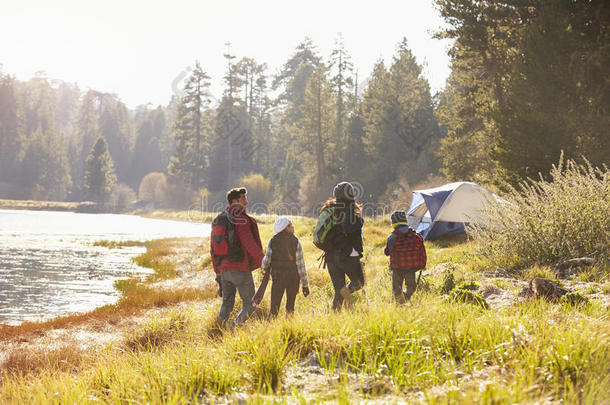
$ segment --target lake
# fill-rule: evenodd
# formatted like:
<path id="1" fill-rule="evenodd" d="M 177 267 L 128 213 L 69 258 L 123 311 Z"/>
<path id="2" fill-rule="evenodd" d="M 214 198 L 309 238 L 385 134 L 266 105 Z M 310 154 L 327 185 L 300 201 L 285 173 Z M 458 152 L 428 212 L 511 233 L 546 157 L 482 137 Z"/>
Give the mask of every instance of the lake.
<path id="1" fill-rule="evenodd" d="M 151 270 L 134 265 L 131 258 L 145 251 L 144 247 L 126 247 L 115 249 L 93 246 L 94 242 L 101 240 L 123 241 L 128 240 L 144 241 L 154 239 L 172 237 L 209 237 L 210 225 L 206 224 L 143 218 L 138 216 L 109 214 L 89 214 L 65 212 L 9 210 L 0 210 L 0 324 L 18 324 L 24 321 L 44 320 L 71 313 L 88 311 L 100 306 L 116 302 L 119 296 L 112 286 L 115 279 L 148 274 Z"/>

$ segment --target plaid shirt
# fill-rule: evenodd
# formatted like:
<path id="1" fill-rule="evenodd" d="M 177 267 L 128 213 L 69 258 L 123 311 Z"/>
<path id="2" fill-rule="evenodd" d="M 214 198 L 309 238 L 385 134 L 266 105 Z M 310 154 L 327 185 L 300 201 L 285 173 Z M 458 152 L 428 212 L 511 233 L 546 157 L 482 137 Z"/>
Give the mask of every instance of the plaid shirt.
<path id="1" fill-rule="evenodd" d="M 427 257 L 422 237 L 414 231 L 410 229 L 404 233 L 397 228 L 388 239 L 384 253 L 390 256 L 390 264 L 392 269 L 396 269 L 417 270 L 425 268 Z"/>
<path id="2" fill-rule="evenodd" d="M 304 258 L 303 250 L 300 241 L 297 240 L 297 247 L 295 257 L 296 264 L 299 277 L 303 287 L 308 287 L 308 277 L 305 263 Z M 272 255 L 271 241 L 269 241 L 266 251 L 265 255 L 262 260 L 261 269 L 265 272 L 269 271 L 270 267 L 271 267 Z"/>

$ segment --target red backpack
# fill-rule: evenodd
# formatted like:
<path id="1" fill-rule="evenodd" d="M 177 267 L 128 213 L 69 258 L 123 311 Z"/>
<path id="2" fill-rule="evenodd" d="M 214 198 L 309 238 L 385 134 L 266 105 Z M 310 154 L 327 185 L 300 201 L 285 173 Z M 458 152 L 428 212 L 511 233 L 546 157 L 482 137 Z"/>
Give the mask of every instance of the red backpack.
<path id="1" fill-rule="evenodd" d="M 219 266 L 223 259 L 227 258 L 232 262 L 239 262 L 243 260 L 243 251 L 240 243 L 237 237 L 234 220 L 232 215 L 226 211 L 222 211 L 212 222 L 211 235 L 211 251 L 214 255 L 215 261 L 214 265 Z"/>
<path id="2" fill-rule="evenodd" d="M 391 248 L 390 261 L 392 269 L 411 270 L 419 270 L 425 268 L 427 259 L 424 243 L 422 236 L 417 233 L 414 230 L 410 229 L 404 234 L 398 230 L 394 230 L 395 238 Z"/>

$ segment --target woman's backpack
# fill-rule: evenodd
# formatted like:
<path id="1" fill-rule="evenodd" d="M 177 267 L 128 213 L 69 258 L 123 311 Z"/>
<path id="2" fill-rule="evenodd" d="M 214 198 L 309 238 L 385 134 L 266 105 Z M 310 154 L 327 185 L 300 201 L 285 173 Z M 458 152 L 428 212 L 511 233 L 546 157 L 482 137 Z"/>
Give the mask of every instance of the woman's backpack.
<path id="1" fill-rule="evenodd" d="M 337 225 L 338 220 L 335 206 L 330 205 L 322 210 L 320 214 L 316 225 L 313 232 L 313 242 L 315 246 L 322 250 L 326 251 L 332 248 L 328 237 L 329 233 L 334 226 Z"/>
<path id="2" fill-rule="evenodd" d="M 233 262 L 239 262 L 243 260 L 244 254 L 240 243 L 236 233 L 235 224 L 233 217 L 229 212 L 223 211 L 212 221 L 211 238 L 211 251 L 215 258 L 215 266 L 219 266 L 223 259 L 227 258 Z"/>
<path id="3" fill-rule="evenodd" d="M 392 245 L 390 255 L 390 264 L 392 269 L 408 270 L 413 271 L 419 270 L 425 268 L 427 259 L 424 243 L 422 236 L 417 233 L 414 230 L 410 229 L 405 233 L 403 233 L 398 230 L 393 231 L 396 237 Z"/>

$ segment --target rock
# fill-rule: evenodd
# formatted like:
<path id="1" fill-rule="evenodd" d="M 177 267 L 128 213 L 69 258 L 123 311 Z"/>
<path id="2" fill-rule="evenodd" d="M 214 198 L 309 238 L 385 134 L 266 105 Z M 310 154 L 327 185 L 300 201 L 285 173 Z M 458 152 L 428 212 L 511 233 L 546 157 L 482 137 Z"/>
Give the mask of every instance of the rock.
<path id="1" fill-rule="evenodd" d="M 530 286 L 524 286 L 520 292 L 518 293 L 517 297 L 522 298 L 532 297 L 534 295 L 530 283 Z"/>
<path id="2" fill-rule="evenodd" d="M 537 277 L 530 281 L 529 287 L 535 297 L 540 298 L 544 298 L 552 300 L 557 300 L 570 291 L 566 289 L 561 287 L 560 287 L 558 283 L 548 279 Z"/>
<path id="3" fill-rule="evenodd" d="M 307 368 L 308 367 L 312 368 L 316 367 L 320 367 L 321 366 L 317 353 L 315 351 L 311 353 L 306 361 Z"/>
<path id="4" fill-rule="evenodd" d="M 248 401 L 248 396 L 244 393 L 237 393 L 233 395 L 233 397 L 231 403 L 237 405 L 246 405 Z"/>
<path id="5" fill-rule="evenodd" d="M 516 328 L 511 329 L 511 336 L 512 334 L 511 341 L 515 347 L 524 348 L 528 346 L 531 341 L 531 336 L 523 326 L 523 325 L 519 324 Z"/>
<path id="6" fill-rule="evenodd" d="M 501 290 L 496 285 L 490 284 L 486 284 L 480 288 L 480 293 L 482 297 L 486 299 L 491 296 L 494 295 L 500 294 Z"/>
<path id="7" fill-rule="evenodd" d="M 593 258 L 583 257 L 581 258 L 576 258 L 564 261 L 556 264 L 552 266 L 557 273 L 557 278 L 566 278 L 570 276 L 573 271 L 572 270 L 579 267 L 596 265 L 597 261 Z"/>
<path id="8" fill-rule="evenodd" d="M 493 269 L 484 271 L 484 276 L 488 277 L 505 278 L 510 278 L 511 276 L 510 272 L 507 270 L 503 268 L 495 268 L 497 269 Z"/>
<path id="9" fill-rule="evenodd" d="M 363 394 L 370 395 L 382 395 L 390 393 L 394 391 L 392 387 L 388 382 L 380 381 L 368 381 L 363 383 L 361 387 Z"/>

